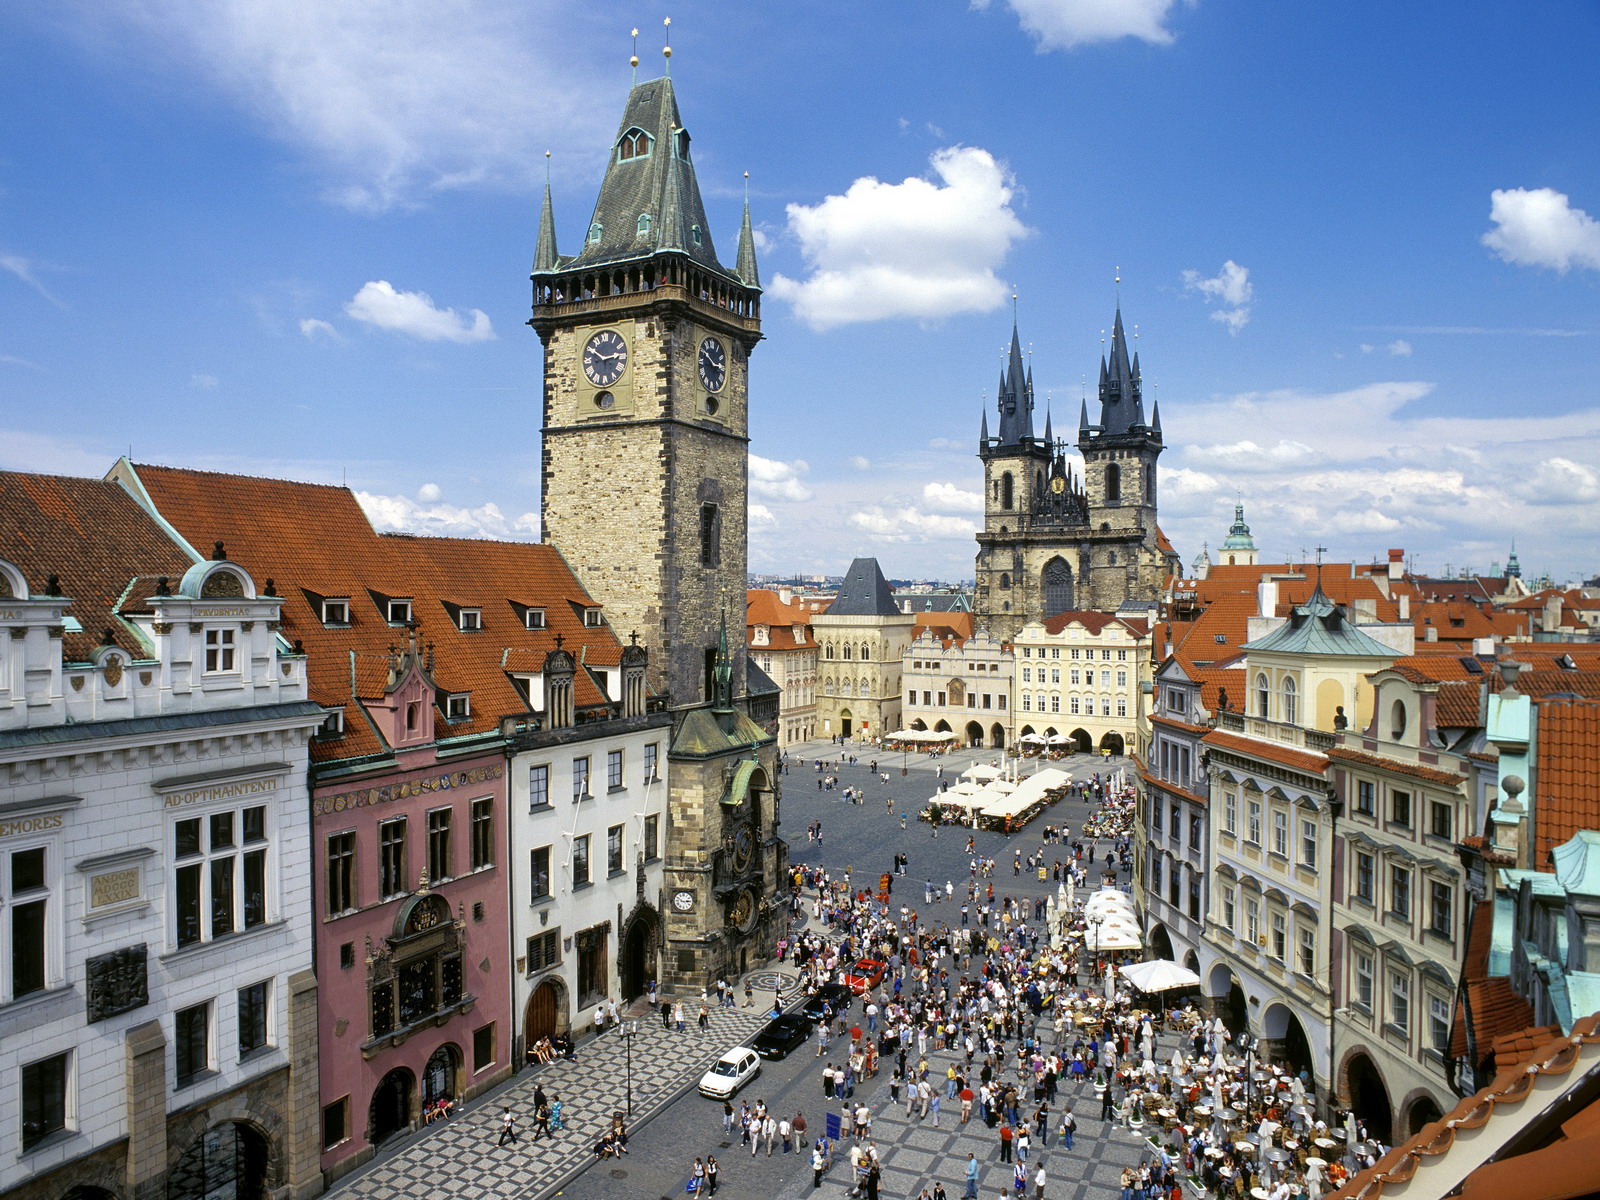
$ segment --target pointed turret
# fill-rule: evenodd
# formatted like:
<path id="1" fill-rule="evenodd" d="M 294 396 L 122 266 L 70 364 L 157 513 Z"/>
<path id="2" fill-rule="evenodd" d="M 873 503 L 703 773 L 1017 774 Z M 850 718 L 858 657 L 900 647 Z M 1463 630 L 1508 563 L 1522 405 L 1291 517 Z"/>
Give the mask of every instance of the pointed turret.
<path id="1" fill-rule="evenodd" d="M 1089 423 L 1087 412 L 1086 400 L 1080 400 L 1079 438 L 1080 442 L 1088 440 L 1093 432 L 1093 428 Z"/>
<path id="2" fill-rule="evenodd" d="M 1101 407 L 1099 424 L 1105 435 L 1113 436 L 1130 432 L 1134 427 L 1144 427 L 1140 380 L 1131 362 L 1119 306 L 1115 313 L 1110 354 L 1103 362 L 1099 396 Z"/>
<path id="3" fill-rule="evenodd" d="M 1521 578 L 1522 573 L 1513 538 L 1509 557 L 1504 572 L 1503 578 Z"/>
<path id="4" fill-rule="evenodd" d="M 748 199 L 746 199 L 741 226 L 736 269 L 741 280 L 749 287 L 759 288 L 760 284 L 753 231 L 750 216 Z"/>
<path id="5" fill-rule="evenodd" d="M 1001 419 L 998 434 L 1000 447 L 1030 446 L 1033 441 L 1031 381 L 1023 358 L 1018 331 L 1014 324 L 1007 368 L 1001 380 L 999 410 Z"/>
<path id="6" fill-rule="evenodd" d="M 982 412 L 980 435 L 980 441 L 979 454 L 981 455 L 987 451 L 989 440 L 989 431 L 987 421 L 987 410 L 985 406 Z"/>
<path id="7" fill-rule="evenodd" d="M 1054 441 L 1053 436 L 1051 414 L 1047 407 L 1047 414 L 1044 432 L 1044 443 L 1047 448 L 1053 447 Z"/>
<path id="8" fill-rule="evenodd" d="M 1154 435 L 1159 438 L 1162 432 L 1159 407 L 1159 400 L 1154 402 L 1151 424 L 1151 428 Z"/>
<path id="9" fill-rule="evenodd" d="M 533 272 L 547 272 L 555 270 L 559 260 L 554 219 L 551 187 L 547 180 L 544 192 L 533 266 Z"/>

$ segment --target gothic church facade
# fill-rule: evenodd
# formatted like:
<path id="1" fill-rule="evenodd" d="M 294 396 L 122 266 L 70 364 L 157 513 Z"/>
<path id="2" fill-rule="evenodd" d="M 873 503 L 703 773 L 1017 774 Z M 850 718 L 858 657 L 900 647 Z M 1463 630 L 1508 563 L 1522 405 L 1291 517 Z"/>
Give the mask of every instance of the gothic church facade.
<path id="1" fill-rule="evenodd" d="M 1008 364 L 998 389 L 998 430 L 991 436 L 987 410 L 983 418 L 978 451 L 985 473 L 984 528 L 977 534 L 975 623 L 1009 643 L 1025 624 L 1075 610 L 1114 611 L 1129 602 L 1155 602 L 1167 575 L 1179 571 L 1179 562 L 1157 525 L 1157 459 L 1164 447 L 1158 405 L 1146 419 L 1137 353 L 1130 359 L 1119 308 L 1115 318 L 1109 357 L 1102 359 L 1098 391 L 1099 419 L 1091 424 L 1086 404 L 1081 409 L 1076 447 L 1083 458 L 1081 477 L 1066 458 L 1067 442 L 1055 438 L 1048 415 L 1042 437 L 1034 435 L 1034 384 L 1014 326 Z"/>

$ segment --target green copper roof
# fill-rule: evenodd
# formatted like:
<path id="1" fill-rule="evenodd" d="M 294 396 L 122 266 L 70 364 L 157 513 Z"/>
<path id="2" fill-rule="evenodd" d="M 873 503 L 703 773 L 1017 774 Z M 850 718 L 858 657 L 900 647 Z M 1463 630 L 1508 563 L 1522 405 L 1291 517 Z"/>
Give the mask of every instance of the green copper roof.
<path id="1" fill-rule="evenodd" d="M 544 192 L 533 266 L 534 273 L 553 271 L 557 268 L 559 261 L 554 221 L 551 188 L 547 181 Z"/>
<path id="2" fill-rule="evenodd" d="M 1392 660 L 1400 657 L 1397 651 L 1375 640 L 1348 623 L 1343 612 L 1321 590 L 1319 584 L 1305 605 L 1295 607 L 1288 621 L 1259 640 L 1248 643 L 1243 647 L 1247 652 L 1262 652 L 1349 657 L 1380 657 Z"/>
<path id="3" fill-rule="evenodd" d="M 560 265 L 565 270 L 641 258 L 663 251 L 679 251 L 702 265 L 733 277 L 717 258 L 690 155 L 690 140 L 681 120 L 670 78 L 665 77 L 636 84 L 630 91 L 588 231 L 580 251 Z"/>
<path id="4" fill-rule="evenodd" d="M 742 221 L 737 261 L 737 272 L 741 280 L 749 287 L 760 288 L 760 283 L 752 227 L 750 219 L 748 200 L 746 201 Z"/>
<path id="5" fill-rule="evenodd" d="M 1222 550 L 1257 550 L 1248 525 L 1244 522 L 1242 502 L 1236 504 L 1234 522 L 1230 528 L 1228 536 L 1222 545 Z"/>
<path id="6" fill-rule="evenodd" d="M 685 714 L 674 736 L 669 752 L 672 757 L 710 758 L 736 751 L 754 748 L 771 742 L 773 738 L 742 711 L 736 711 L 731 730 L 725 732 L 711 708 L 697 708 Z"/>

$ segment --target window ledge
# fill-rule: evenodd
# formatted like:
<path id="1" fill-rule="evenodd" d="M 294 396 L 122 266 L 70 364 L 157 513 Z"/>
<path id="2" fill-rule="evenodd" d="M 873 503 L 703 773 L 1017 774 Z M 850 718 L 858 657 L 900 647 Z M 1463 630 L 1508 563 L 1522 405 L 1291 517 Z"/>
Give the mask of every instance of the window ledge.
<path id="1" fill-rule="evenodd" d="M 71 1141 L 81 1136 L 77 1129 L 65 1128 L 56 1131 L 19 1151 L 18 1159 L 26 1159 L 31 1156 L 62 1145 Z"/>
<path id="2" fill-rule="evenodd" d="M 577 892 L 589 889 L 594 886 L 594 881 L 590 880 L 580 883 L 573 883 L 571 891 Z"/>
<path id="3" fill-rule="evenodd" d="M 554 894 L 546 892 L 545 894 L 531 898 L 529 905 L 534 908 L 543 907 L 553 904 L 554 900 Z"/>
<path id="4" fill-rule="evenodd" d="M 49 1008 L 53 1003 L 64 1001 L 75 995 L 76 990 L 71 984 L 64 984 L 31 993 L 0 1005 L 0 1038 L 6 1038 L 21 1032 L 41 1018 L 48 1019 L 49 1013 L 37 1013 L 33 1010 Z M 12 1022 L 26 1022 L 23 1028 L 14 1028 Z"/>
<path id="5" fill-rule="evenodd" d="M 608 786 L 607 795 L 615 795 L 620 793 L 624 793 L 627 791 L 627 787 L 624 783 L 623 785 Z"/>
<path id="6" fill-rule="evenodd" d="M 176 963 L 203 958 L 210 951 L 237 946 L 243 940 L 262 937 L 270 933 L 280 933 L 288 928 L 288 922 L 278 920 L 183 947 L 161 955 L 159 961 L 166 963 Z"/>
<path id="7" fill-rule="evenodd" d="M 620 869 L 608 871 L 607 878 L 609 881 L 625 875 L 628 873 L 626 869 Z"/>
<path id="8" fill-rule="evenodd" d="M 400 1046 L 416 1033 L 432 1028 L 441 1027 L 456 1016 L 470 1012 L 476 1005 L 476 996 L 469 993 L 453 1004 L 446 1006 L 419 1020 L 373 1039 L 360 1047 L 363 1059 L 369 1060 L 388 1048 Z"/>
<path id="9" fill-rule="evenodd" d="M 207 1069 L 188 1076 L 180 1078 L 176 1081 L 173 1091 L 177 1092 L 186 1090 L 219 1078 L 220 1072 L 211 1069 Z"/>
<path id="10" fill-rule="evenodd" d="M 553 811 L 555 807 L 552 803 L 546 802 L 547 803 L 536 805 L 529 805 L 529 815 Z"/>

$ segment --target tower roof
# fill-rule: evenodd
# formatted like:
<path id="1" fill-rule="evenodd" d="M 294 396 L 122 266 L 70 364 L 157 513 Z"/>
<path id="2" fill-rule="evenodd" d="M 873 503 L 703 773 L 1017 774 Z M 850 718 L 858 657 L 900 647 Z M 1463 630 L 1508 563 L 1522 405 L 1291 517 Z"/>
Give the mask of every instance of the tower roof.
<path id="1" fill-rule="evenodd" d="M 760 284 L 753 231 L 750 218 L 748 197 L 744 205 L 737 259 L 737 272 L 741 280 L 749 287 L 759 288 Z"/>
<path id="2" fill-rule="evenodd" d="M 683 127 L 670 78 L 664 77 L 636 84 L 630 91 L 583 247 L 564 267 L 595 265 L 646 257 L 661 251 L 679 251 L 699 263 L 731 277 L 735 274 L 720 263 L 715 251 L 691 159 L 689 134 Z"/>
<path id="3" fill-rule="evenodd" d="M 1343 611 L 1326 596 L 1319 582 L 1305 604 L 1294 607 L 1288 621 L 1256 641 L 1249 642 L 1243 648 L 1248 652 L 1259 652 L 1396 659 L 1400 656 L 1398 652 L 1364 633 L 1346 620 Z"/>
<path id="4" fill-rule="evenodd" d="M 883 616 L 898 615 L 900 611 L 889 586 L 875 558 L 867 557 L 854 559 L 843 580 L 838 595 L 827 610 L 827 615 L 842 616 Z"/>
<path id="5" fill-rule="evenodd" d="M 1031 380 L 1023 359 L 1017 327 L 1014 323 L 1006 371 L 1001 378 L 998 395 L 998 406 L 1000 417 L 998 440 L 1000 448 L 1029 445 L 1033 439 L 1032 411 L 1033 407 L 1033 394 Z"/>
<path id="6" fill-rule="evenodd" d="M 1110 353 L 1108 359 L 1103 359 L 1099 392 L 1101 407 L 1099 424 L 1105 435 L 1125 434 L 1145 426 L 1142 404 L 1141 383 L 1136 361 L 1131 362 L 1119 306 L 1115 313 Z"/>
<path id="7" fill-rule="evenodd" d="M 1248 525 L 1244 522 L 1242 501 L 1235 506 L 1235 518 L 1221 549 L 1226 550 L 1257 550 Z"/>
<path id="8" fill-rule="evenodd" d="M 545 186 L 533 265 L 533 271 L 537 273 L 555 270 L 559 263 L 559 258 L 554 221 L 551 187 L 548 181 Z"/>

